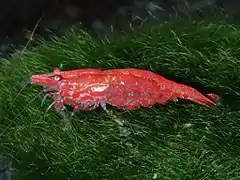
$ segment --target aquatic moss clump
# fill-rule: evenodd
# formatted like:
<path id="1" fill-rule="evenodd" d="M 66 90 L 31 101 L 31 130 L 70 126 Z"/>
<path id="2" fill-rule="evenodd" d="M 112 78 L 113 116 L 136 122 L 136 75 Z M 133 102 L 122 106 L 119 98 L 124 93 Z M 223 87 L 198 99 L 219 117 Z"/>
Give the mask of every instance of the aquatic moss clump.
<path id="1" fill-rule="evenodd" d="M 2 60 L 0 66 L 0 105 L 0 154 L 11 160 L 12 174 L 17 179 L 141 179 L 233 179 L 240 176 L 240 125 L 239 121 L 240 117 L 240 75 L 240 50 L 240 28 L 226 24 L 184 23 L 175 22 L 162 25 L 157 25 L 118 37 L 100 40 L 92 37 L 84 31 L 77 28 L 71 28 L 63 37 L 54 37 L 51 42 L 41 42 L 37 48 L 29 50 L 21 57 L 15 56 L 8 60 Z M 113 119 L 100 109 L 90 112 L 78 112 L 72 119 L 72 130 L 65 130 L 62 121 L 62 117 L 52 109 L 46 113 L 46 109 L 51 102 L 51 98 L 41 104 L 43 94 L 35 99 L 37 93 L 43 88 L 29 84 L 23 89 L 25 80 L 32 74 L 52 72 L 55 67 L 60 67 L 64 70 L 83 68 L 99 68 L 103 69 L 132 67 L 150 70 L 178 82 L 192 86 L 204 93 L 217 93 L 221 98 L 221 103 L 218 107 L 210 108 L 187 102 L 170 102 L 165 105 L 159 105 L 149 108 L 143 108 L 133 111 L 126 111 L 113 107 L 109 107 L 117 117 L 125 119 L 131 124 L 127 127 L 120 128 Z"/>

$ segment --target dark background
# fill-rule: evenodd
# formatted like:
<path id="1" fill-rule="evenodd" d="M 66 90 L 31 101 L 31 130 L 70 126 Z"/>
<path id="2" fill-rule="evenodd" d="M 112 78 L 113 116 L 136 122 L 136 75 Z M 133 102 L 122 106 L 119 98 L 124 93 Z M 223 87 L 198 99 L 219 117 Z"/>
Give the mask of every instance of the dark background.
<path id="1" fill-rule="evenodd" d="M 89 29 L 99 33 L 105 32 L 112 24 L 115 29 L 119 29 L 127 22 L 139 21 L 143 22 L 147 19 L 154 18 L 160 20 L 168 20 L 170 16 L 179 16 L 183 14 L 193 13 L 201 18 L 205 19 L 217 14 L 231 15 L 236 19 L 238 19 L 238 12 L 240 5 L 240 0 L 157 0 L 153 1 L 149 0 L 20 0 L 0 0 L 0 57 L 5 57 L 20 45 L 25 45 L 27 41 L 31 38 L 31 34 L 38 20 L 42 17 L 42 18 L 36 31 L 34 38 L 38 35 L 46 37 L 49 31 L 57 32 L 60 29 L 68 27 L 73 24 L 79 23 L 81 22 Z"/>
<path id="2" fill-rule="evenodd" d="M 38 20 L 42 17 L 34 35 L 33 40 L 38 36 L 47 37 L 49 30 L 53 32 L 57 32 L 74 24 L 82 22 L 84 26 L 96 33 L 108 33 L 111 25 L 118 31 L 124 24 L 137 22 L 140 23 L 144 22 L 148 19 L 154 19 L 160 22 L 171 19 L 171 17 L 182 16 L 188 17 L 190 14 L 194 14 L 194 16 L 205 20 L 210 19 L 213 17 L 221 17 L 231 16 L 235 23 L 240 23 L 240 0 L 157 0 L 153 1 L 147 0 L 68 0 L 0 0 L 0 57 L 8 57 L 9 53 L 14 53 L 15 49 L 25 45 L 31 37 L 31 34 Z M 0 155 L 0 180 L 9 180 L 10 174 L 8 162 L 5 158 Z"/>

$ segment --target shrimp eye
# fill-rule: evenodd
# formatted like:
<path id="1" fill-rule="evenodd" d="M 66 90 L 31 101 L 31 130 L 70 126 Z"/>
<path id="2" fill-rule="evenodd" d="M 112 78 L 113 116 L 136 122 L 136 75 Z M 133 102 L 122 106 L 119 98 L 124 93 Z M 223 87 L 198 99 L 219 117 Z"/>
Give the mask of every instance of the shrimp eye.
<path id="1" fill-rule="evenodd" d="M 52 80 L 59 81 L 61 80 L 61 76 L 56 75 L 56 76 L 51 77 L 54 79 Z"/>

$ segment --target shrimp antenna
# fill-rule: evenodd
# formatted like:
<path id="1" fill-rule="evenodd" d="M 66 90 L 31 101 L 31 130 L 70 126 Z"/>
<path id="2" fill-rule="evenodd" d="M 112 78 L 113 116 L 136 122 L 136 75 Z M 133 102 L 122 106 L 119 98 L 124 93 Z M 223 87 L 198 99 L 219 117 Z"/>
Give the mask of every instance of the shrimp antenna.
<path id="1" fill-rule="evenodd" d="M 34 100 L 40 96 L 43 92 L 43 90 L 41 91 L 35 95 L 35 97 L 30 101 L 29 102 L 25 107 L 26 108 L 21 109 L 23 110 L 21 111 L 15 116 L 13 120 L 11 120 L 8 126 L 4 129 L 0 135 L 0 137 L 9 129 L 12 124 L 19 116 L 20 114 L 21 116 L 21 113 L 25 111 Z"/>
<path id="2" fill-rule="evenodd" d="M 23 81 L 21 90 L 20 90 L 14 99 L 11 104 L 13 105 L 13 104 L 16 100 L 18 97 L 29 83 L 31 82 L 31 80 L 28 76 L 28 79 L 27 77 L 25 81 Z"/>

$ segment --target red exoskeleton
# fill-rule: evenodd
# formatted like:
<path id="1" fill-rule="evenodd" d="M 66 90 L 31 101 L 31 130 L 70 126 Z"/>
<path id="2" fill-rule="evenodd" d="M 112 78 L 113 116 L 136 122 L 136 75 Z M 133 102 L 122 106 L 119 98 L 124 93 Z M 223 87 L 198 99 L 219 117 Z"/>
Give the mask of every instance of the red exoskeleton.
<path id="1" fill-rule="evenodd" d="M 218 102 L 218 96 L 215 94 L 211 94 L 203 95 L 195 89 L 186 85 L 180 84 L 167 79 L 150 71 L 131 68 L 124 69 L 112 69 L 108 70 L 92 69 L 82 69 L 67 71 L 62 71 L 59 69 L 55 69 L 53 73 L 34 75 L 31 78 L 31 83 L 34 84 L 46 86 L 45 92 L 49 92 L 48 96 L 54 97 L 54 102 L 47 108 L 50 109 L 53 105 L 57 112 L 63 112 L 65 109 L 65 104 L 71 105 L 74 108 L 73 113 L 81 110 L 90 111 L 96 109 L 99 105 L 108 113 L 110 112 L 106 107 L 107 104 L 128 110 L 131 110 L 142 107 L 150 107 L 157 103 L 164 104 L 169 100 L 176 101 L 179 99 L 185 99 L 207 106 L 215 106 Z"/>

